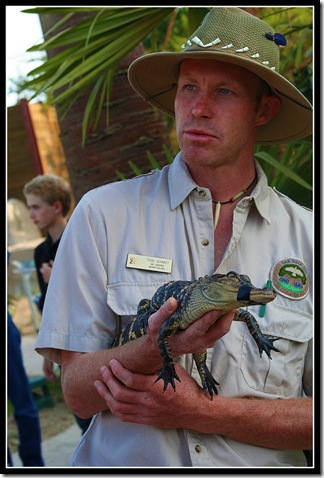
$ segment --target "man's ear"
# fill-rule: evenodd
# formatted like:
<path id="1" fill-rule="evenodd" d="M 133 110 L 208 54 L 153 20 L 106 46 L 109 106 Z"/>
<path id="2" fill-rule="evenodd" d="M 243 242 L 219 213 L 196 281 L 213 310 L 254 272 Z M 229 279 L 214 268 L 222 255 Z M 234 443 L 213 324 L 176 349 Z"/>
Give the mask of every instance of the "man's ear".
<path id="1" fill-rule="evenodd" d="M 281 107 L 281 102 L 280 98 L 274 95 L 265 95 L 261 100 L 259 109 L 258 113 L 257 126 L 266 124 L 280 111 Z"/>
<path id="2" fill-rule="evenodd" d="M 63 208 L 62 209 L 62 204 L 60 200 L 56 200 L 54 203 L 55 213 L 59 214 L 61 213 Z"/>

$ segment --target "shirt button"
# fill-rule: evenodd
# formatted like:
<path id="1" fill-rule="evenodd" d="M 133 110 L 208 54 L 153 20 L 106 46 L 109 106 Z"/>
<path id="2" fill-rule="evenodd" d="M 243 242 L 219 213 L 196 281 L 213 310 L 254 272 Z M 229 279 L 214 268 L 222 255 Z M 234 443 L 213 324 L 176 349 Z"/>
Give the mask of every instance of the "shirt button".
<path id="1" fill-rule="evenodd" d="M 203 246 L 208 246 L 209 244 L 209 240 L 207 239 L 203 239 L 201 242 Z"/>
<path id="2" fill-rule="evenodd" d="M 199 191 L 199 196 L 203 198 L 204 197 L 206 196 L 206 192 L 202 190 Z"/>
<path id="3" fill-rule="evenodd" d="M 198 453 L 201 453 L 202 451 L 202 447 L 200 445 L 196 445 L 195 447 L 195 451 Z"/>

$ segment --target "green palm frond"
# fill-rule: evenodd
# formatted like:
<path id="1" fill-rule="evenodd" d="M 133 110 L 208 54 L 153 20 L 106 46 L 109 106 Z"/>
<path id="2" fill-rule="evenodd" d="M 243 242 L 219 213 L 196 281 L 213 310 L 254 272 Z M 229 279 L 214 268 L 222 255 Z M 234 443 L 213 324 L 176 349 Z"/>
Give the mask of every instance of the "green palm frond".
<path id="1" fill-rule="evenodd" d="M 268 180 L 270 186 L 275 188 L 295 201 L 302 205 L 312 209 L 313 205 L 313 174 L 312 145 L 308 140 L 291 142 L 283 147 L 279 145 L 273 145 L 266 148 L 258 146 L 255 149 L 255 157 L 260 163 L 267 176 Z"/>
<path id="2" fill-rule="evenodd" d="M 61 111 L 68 111 L 74 101 L 88 90 L 90 85 L 92 89 L 87 104 L 82 125 L 84 143 L 86 130 L 91 116 L 95 116 L 94 127 L 104 106 L 108 110 L 113 74 L 119 62 L 130 52 L 166 17 L 175 9 L 171 8 L 129 8 L 113 7 L 99 8 L 95 7 L 89 13 L 89 8 L 36 8 L 24 11 L 28 13 L 49 14 L 53 13 L 57 14 L 61 13 L 65 15 L 51 30 L 52 37 L 37 45 L 32 47 L 27 51 L 46 51 L 63 47 L 65 49 L 28 73 L 31 78 L 27 85 L 37 87 L 34 97 L 44 92 L 53 97 L 53 104 L 59 105 Z M 85 12 L 91 15 L 71 27 L 67 27 L 58 33 L 54 34 L 57 29 L 62 26 L 76 14 Z"/>

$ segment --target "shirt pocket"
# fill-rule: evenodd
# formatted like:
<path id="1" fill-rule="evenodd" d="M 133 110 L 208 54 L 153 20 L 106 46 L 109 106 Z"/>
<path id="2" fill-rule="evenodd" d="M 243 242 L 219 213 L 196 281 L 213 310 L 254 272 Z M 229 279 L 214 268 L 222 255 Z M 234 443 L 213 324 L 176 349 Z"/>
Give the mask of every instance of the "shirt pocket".
<path id="1" fill-rule="evenodd" d="M 114 313 L 116 317 L 115 331 L 115 335 L 111 342 L 113 342 L 114 338 L 118 336 L 126 325 L 133 320 L 137 313 L 137 309 L 139 302 L 143 299 L 151 299 L 158 287 L 162 286 L 166 282 L 144 282 L 128 283 L 117 283 L 108 286 L 107 295 L 107 303 L 109 307 Z"/>
<path id="2" fill-rule="evenodd" d="M 271 359 L 263 352 L 261 358 L 256 357 L 255 343 L 248 330 L 244 328 L 240 368 L 241 373 L 245 382 L 251 389 L 276 396 L 282 396 L 288 398 L 302 395 L 302 381 L 304 369 L 305 358 L 309 342 L 313 335 L 313 323 L 312 316 L 298 309 L 294 309 L 275 305 L 267 305 L 266 324 L 260 327 L 263 334 L 272 338 L 279 338 L 274 342 L 274 346 L 281 352 L 271 351 Z"/>

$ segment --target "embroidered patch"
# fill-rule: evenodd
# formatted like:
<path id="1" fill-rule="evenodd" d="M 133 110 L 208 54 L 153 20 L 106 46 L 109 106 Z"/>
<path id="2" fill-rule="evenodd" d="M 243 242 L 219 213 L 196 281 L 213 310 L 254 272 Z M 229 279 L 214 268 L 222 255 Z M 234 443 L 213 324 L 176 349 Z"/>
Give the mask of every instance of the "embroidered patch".
<path id="1" fill-rule="evenodd" d="M 278 261 L 273 267 L 271 271 L 272 284 L 274 289 L 280 294 L 286 297 L 296 300 L 304 298 L 309 293 L 309 278 L 306 269 L 306 267 L 302 260 L 295 258 L 289 258 Z"/>

